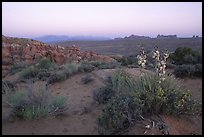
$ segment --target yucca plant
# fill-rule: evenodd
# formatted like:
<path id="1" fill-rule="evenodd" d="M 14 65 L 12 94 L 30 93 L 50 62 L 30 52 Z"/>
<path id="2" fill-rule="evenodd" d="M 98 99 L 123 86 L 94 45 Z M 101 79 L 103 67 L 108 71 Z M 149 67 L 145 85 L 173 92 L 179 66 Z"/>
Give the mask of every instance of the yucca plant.
<path id="1" fill-rule="evenodd" d="M 107 100 L 106 105 L 101 116 L 98 119 L 99 133 L 104 134 L 117 134 L 132 126 L 138 119 L 141 115 L 146 116 L 158 114 L 169 114 L 173 115 L 190 114 L 199 114 L 202 112 L 201 108 L 202 104 L 198 103 L 197 101 L 193 100 L 190 91 L 182 89 L 179 85 L 178 79 L 177 79 L 172 75 L 166 75 L 165 72 L 166 64 L 166 60 L 168 57 L 168 51 L 164 52 L 163 55 L 160 55 L 159 51 L 155 49 L 153 56 L 157 61 L 156 74 L 148 73 L 141 73 L 141 75 L 137 77 L 133 77 L 123 70 L 124 69 L 116 70 L 111 76 L 111 82 L 110 87 L 115 93 Z M 142 51 L 138 58 L 139 63 L 143 69 L 145 65 L 144 59 L 142 63 L 142 55 L 144 55 L 144 51 Z M 100 93 L 105 93 L 104 91 Z"/>
<path id="2" fill-rule="evenodd" d="M 188 111 L 187 110 L 183 104 L 188 105 L 190 102 L 198 106 L 198 102 L 194 101 L 191 96 L 190 91 L 186 91 L 179 86 L 178 83 L 178 79 L 174 79 L 176 78 L 172 76 L 165 76 L 165 80 L 160 83 L 157 81 L 161 78 L 157 75 L 151 74 L 147 74 L 145 75 L 137 78 L 136 83 L 136 87 L 137 91 L 136 96 L 137 98 L 139 93 L 140 95 L 140 99 L 141 99 L 145 102 L 146 106 L 145 111 L 147 113 L 158 114 L 162 113 L 167 114 L 180 114 L 187 113 L 191 112 L 189 110 L 193 110 L 194 109 L 192 106 L 188 106 Z"/>
<path id="3" fill-rule="evenodd" d="M 140 67 L 140 72 L 142 76 L 144 73 L 143 69 L 145 69 L 145 67 L 147 60 L 146 61 L 147 57 L 147 54 L 146 56 L 143 46 L 142 48 L 139 55 L 137 55 L 138 63 L 138 64 Z"/>
<path id="4" fill-rule="evenodd" d="M 156 72 L 159 76 L 160 78 L 159 82 L 164 81 L 165 79 L 166 69 L 165 71 L 166 67 L 166 63 L 167 59 L 169 56 L 169 54 L 167 50 L 163 51 L 165 52 L 162 51 L 163 55 L 162 53 L 161 55 L 157 47 L 156 46 L 152 52 L 153 53 L 152 57 L 155 58 L 156 61 L 155 66 Z"/>

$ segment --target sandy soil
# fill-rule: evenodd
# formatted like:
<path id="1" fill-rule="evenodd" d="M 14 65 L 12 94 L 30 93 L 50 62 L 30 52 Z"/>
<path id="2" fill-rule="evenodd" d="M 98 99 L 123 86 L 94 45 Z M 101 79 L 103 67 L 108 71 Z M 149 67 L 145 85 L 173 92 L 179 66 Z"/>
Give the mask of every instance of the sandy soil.
<path id="1" fill-rule="evenodd" d="M 41 135 L 39 134 L 48 135 L 55 135 L 59 134 L 62 135 L 81 134 L 86 134 L 91 135 L 98 134 L 96 120 L 98 116 L 102 113 L 103 106 L 96 104 L 93 100 L 92 96 L 95 89 L 102 86 L 107 78 L 114 70 L 110 69 L 106 69 L 102 70 L 94 71 L 90 73 L 95 79 L 91 83 L 85 84 L 81 83 L 81 78 L 86 75 L 85 73 L 81 74 L 77 74 L 62 82 L 53 84 L 49 88 L 51 94 L 56 95 L 62 95 L 68 97 L 68 103 L 69 109 L 64 115 L 56 117 L 52 116 L 45 118 L 38 119 L 33 121 L 29 121 L 9 118 L 9 114 L 10 110 L 6 105 L 2 103 L 2 135 L 16 134 L 20 134 Z M 170 126 L 170 134 L 184 134 L 182 135 L 191 134 L 202 134 L 202 116 L 182 116 L 178 117 L 168 116 L 161 116 L 163 120 Z M 189 79 L 182 81 L 184 87 L 191 90 L 194 97 L 200 101 L 202 100 L 202 79 Z M 144 134 L 144 129 L 138 126 L 134 126 L 125 134 L 133 134 L 137 135 Z M 132 69 L 128 69 L 128 73 L 129 72 L 134 75 L 138 75 L 140 73 L 138 69 Z M 16 75 L 10 76 L 4 78 L 12 81 L 16 79 Z M 38 87 L 41 85 L 45 84 L 45 82 L 36 82 L 34 87 Z M 148 134 L 162 134 L 158 131 L 148 131 Z M 2 96 L 3 101 L 5 96 Z"/>

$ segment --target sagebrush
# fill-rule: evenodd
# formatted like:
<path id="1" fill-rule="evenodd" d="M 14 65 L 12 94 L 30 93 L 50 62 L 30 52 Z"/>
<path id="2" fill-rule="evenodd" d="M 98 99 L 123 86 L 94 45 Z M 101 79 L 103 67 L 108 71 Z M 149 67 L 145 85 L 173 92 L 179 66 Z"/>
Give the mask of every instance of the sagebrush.
<path id="1" fill-rule="evenodd" d="M 38 87 L 40 88 L 34 90 L 33 85 L 29 85 L 28 89 L 23 89 L 13 92 L 15 93 L 11 92 L 7 93 L 7 101 L 10 106 L 13 110 L 13 112 L 14 116 L 28 120 L 33 120 L 38 118 L 45 117 L 49 115 L 57 115 L 65 112 L 67 109 L 68 108 L 66 103 L 67 99 L 64 97 L 56 96 L 52 96 L 46 87 Z"/>

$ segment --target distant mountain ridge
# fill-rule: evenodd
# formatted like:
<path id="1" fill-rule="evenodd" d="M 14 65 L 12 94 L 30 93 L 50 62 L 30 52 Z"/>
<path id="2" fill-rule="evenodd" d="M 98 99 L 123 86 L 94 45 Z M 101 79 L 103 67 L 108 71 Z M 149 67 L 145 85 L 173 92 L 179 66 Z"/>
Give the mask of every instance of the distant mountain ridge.
<path id="1" fill-rule="evenodd" d="M 202 36 L 194 35 L 191 37 L 178 37 L 178 36 L 174 34 L 175 35 L 162 35 L 158 34 L 157 37 L 142 36 L 131 34 L 133 35 L 122 37 L 118 37 L 113 39 L 116 40 L 142 40 L 157 39 L 170 39 L 185 38 L 202 38 Z"/>
<path id="2" fill-rule="evenodd" d="M 93 36 L 74 36 L 58 35 L 45 35 L 45 36 L 33 38 L 32 39 L 47 43 L 57 42 L 66 41 L 83 41 L 88 40 L 86 41 L 90 40 L 97 41 L 107 40 L 111 40 L 112 39 L 107 37 Z"/>

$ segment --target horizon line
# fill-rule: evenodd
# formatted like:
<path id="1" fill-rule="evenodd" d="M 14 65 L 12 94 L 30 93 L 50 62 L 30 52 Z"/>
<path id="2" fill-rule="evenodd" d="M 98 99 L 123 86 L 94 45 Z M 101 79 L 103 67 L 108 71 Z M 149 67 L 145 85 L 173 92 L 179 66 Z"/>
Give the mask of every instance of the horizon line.
<path id="1" fill-rule="evenodd" d="M 43 37 L 48 36 L 60 36 L 75 37 L 98 37 L 110 39 L 123 38 L 133 36 L 131 35 L 142 37 L 156 38 L 159 36 L 157 35 L 163 36 L 171 36 L 176 35 L 177 38 L 192 38 L 194 36 L 202 37 L 202 35 L 194 35 L 196 34 L 189 36 L 179 36 L 176 34 L 157 34 L 156 36 L 152 37 L 154 36 L 142 35 L 133 34 L 122 36 L 112 36 L 96 35 L 72 35 L 56 34 L 57 35 L 53 34 L 48 34 L 37 36 L 10 36 L 2 34 L 2 36 L 11 37 L 22 38 L 26 38 L 30 39 Z"/>

